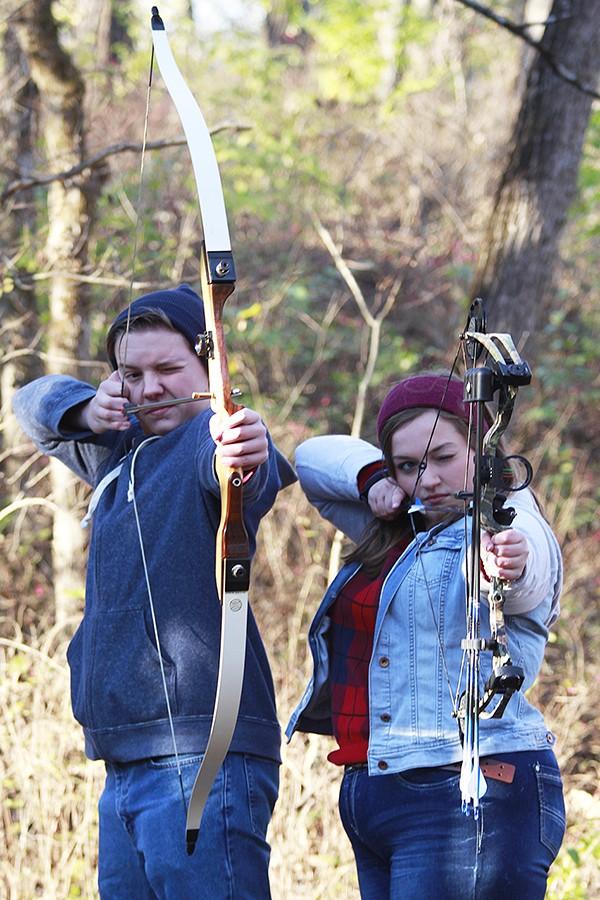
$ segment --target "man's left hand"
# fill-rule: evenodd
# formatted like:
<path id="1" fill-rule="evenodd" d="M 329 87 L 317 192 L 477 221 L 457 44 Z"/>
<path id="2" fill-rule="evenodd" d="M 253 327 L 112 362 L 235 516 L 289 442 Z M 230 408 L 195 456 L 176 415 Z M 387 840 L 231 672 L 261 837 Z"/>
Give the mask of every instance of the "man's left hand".
<path id="1" fill-rule="evenodd" d="M 217 415 L 212 416 L 209 424 L 211 435 L 216 444 L 216 451 L 222 464 L 230 468 L 253 469 L 265 462 L 268 457 L 268 450 L 267 429 L 259 414 L 253 410 L 243 407 L 230 416 L 223 419 Z"/>

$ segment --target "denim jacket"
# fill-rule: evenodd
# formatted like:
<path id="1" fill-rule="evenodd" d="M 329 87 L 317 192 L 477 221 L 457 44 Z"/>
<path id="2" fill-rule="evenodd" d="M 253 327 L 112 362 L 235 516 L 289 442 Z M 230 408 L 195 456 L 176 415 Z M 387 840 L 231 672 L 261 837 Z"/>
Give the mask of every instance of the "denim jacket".
<path id="1" fill-rule="evenodd" d="M 461 641 L 465 636 L 465 527 L 462 519 L 449 525 L 441 524 L 417 535 L 397 561 L 383 583 L 375 627 L 373 651 L 369 667 L 369 774 L 384 774 L 460 761 L 462 753 L 457 722 L 453 717 L 451 696 L 464 690 Z M 486 755 L 551 747 L 555 742 L 540 713 L 528 700 L 525 693 L 532 685 L 541 666 L 549 628 L 558 615 L 562 573 L 561 554 L 554 535 L 540 513 L 530 491 L 513 494 L 509 502 L 517 511 L 513 525 L 528 537 L 529 555 L 524 574 L 506 589 L 505 623 L 512 662 L 525 670 L 524 687 L 512 697 L 501 719 L 480 720 L 480 753 Z M 363 441 L 343 436 L 313 438 L 299 447 L 296 457 L 297 472 L 306 495 L 322 514 L 356 541 L 371 517 L 368 507 L 359 501 L 356 479 L 361 467 L 381 457 L 380 451 Z M 328 652 L 329 610 L 344 584 L 360 567 L 355 563 L 344 566 L 330 585 L 310 627 L 308 638 L 315 671 L 286 729 L 288 740 L 296 730 L 332 735 Z M 489 615 L 486 600 L 488 583 L 482 582 L 481 635 L 489 636 Z M 481 685 L 491 673 L 491 653 L 481 653 Z"/>

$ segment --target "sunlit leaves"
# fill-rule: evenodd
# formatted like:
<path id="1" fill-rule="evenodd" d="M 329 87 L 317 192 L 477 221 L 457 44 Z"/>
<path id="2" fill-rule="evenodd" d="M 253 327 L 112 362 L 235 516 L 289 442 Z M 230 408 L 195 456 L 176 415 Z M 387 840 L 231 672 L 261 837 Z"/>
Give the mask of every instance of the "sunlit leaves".
<path id="1" fill-rule="evenodd" d="M 422 90 L 431 85 L 431 74 L 422 80 L 413 73 L 410 77 L 410 83 L 400 87 L 404 71 L 408 64 L 408 48 L 427 40 L 434 29 L 431 22 L 419 17 L 408 4 L 400 4 L 391 0 L 375 0 L 367 4 L 360 0 L 329 0 L 311 9 L 304 22 L 304 26 L 314 42 L 311 48 L 319 94 L 326 103 L 332 101 L 359 106 L 381 98 L 389 101 L 390 95 L 399 90 Z"/>

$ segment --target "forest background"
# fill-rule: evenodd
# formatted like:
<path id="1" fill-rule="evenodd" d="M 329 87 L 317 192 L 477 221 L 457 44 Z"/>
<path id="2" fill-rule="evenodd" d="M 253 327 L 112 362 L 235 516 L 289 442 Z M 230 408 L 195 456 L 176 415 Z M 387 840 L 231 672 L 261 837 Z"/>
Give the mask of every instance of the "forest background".
<path id="1" fill-rule="evenodd" d="M 542 673 L 531 692 L 555 733 L 567 796 L 568 832 L 548 888 L 552 898 L 591 898 L 599 894 L 598 615 L 599 322 L 600 200 L 600 4 L 574 0 L 510 0 L 485 6 L 466 0 L 274 0 L 246 4 L 205 6 L 173 0 L 159 5 L 177 59 L 212 129 L 225 191 L 239 281 L 225 312 L 233 382 L 265 417 L 279 446 L 292 458 L 296 444 L 312 434 L 341 431 L 372 439 L 374 412 L 390 384 L 420 367 L 449 367 L 471 298 L 485 297 L 490 330 L 509 331 L 534 371 L 533 384 L 521 390 L 510 431 L 511 447 L 532 459 L 536 489 L 564 547 L 566 576 L 561 618 L 552 633 Z M 96 383 L 107 371 L 101 346 L 106 325 L 134 294 L 185 280 L 198 287 L 199 217 L 190 163 L 175 113 L 157 74 L 152 88 L 142 189 L 139 172 L 150 50 L 150 4 L 125 0 L 0 0 L 1 77 L 0 222 L 0 548 L 0 778 L 2 786 L 0 896 L 12 899 L 96 897 L 97 799 L 103 779 L 103 765 L 84 760 L 80 730 L 71 717 L 65 648 L 82 612 L 85 548 L 78 524 L 88 493 L 25 441 L 10 413 L 16 387 L 43 372 L 68 372 Z M 305 633 L 339 546 L 296 487 L 284 492 L 262 528 L 251 594 L 274 670 L 281 722 L 286 722 L 309 674 Z M 284 751 L 281 793 L 270 831 L 274 898 L 356 898 L 358 891 L 351 852 L 336 815 L 339 772 L 325 762 L 327 739 L 299 736 Z"/>

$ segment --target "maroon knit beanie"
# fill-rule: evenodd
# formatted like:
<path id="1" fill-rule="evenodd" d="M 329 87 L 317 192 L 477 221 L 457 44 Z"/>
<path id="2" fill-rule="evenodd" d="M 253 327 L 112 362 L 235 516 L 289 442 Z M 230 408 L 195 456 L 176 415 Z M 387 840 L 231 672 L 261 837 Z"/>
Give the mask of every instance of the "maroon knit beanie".
<path id="1" fill-rule="evenodd" d="M 440 409 L 453 414 L 469 423 L 469 412 L 468 405 L 463 400 L 463 394 L 464 386 L 462 381 L 454 377 L 449 380 L 447 375 L 440 375 L 416 375 L 405 379 L 397 384 L 389 391 L 382 404 L 377 419 L 377 431 L 380 441 L 383 428 L 390 417 L 402 411 L 415 408 L 427 408 Z"/>

